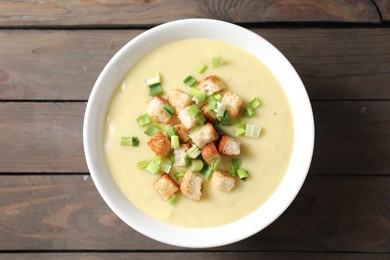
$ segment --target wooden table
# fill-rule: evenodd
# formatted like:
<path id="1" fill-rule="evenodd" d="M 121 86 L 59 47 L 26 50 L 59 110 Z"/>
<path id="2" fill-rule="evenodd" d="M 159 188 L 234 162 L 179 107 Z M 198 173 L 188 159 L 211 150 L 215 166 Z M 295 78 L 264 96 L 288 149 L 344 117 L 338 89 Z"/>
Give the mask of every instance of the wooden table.
<path id="1" fill-rule="evenodd" d="M 156 259 L 237 259 L 390 259 L 390 0 L 329 0 L 227 1 L 185 0 L 159 1 L 151 0 L 75 1 L 22 1 L 2 0 L 0 6 L 0 259 L 58 259 L 109 259 L 145 258 Z M 91 180 L 84 158 L 82 142 L 82 122 L 88 96 L 97 77 L 108 60 L 128 41 L 149 28 L 167 21 L 195 17 L 214 18 L 239 24 L 266 38 L 286 55 L 303 79 L 311 100 L 316 124 L 316 142 L 313 160 L 307 180 L 296 199 L 283 215 L 263 231 L 241 242 L 218 248 L 199 250 L 173 247 L 152 240 L 138 233 L 119 220 L 103 201 Z"/>

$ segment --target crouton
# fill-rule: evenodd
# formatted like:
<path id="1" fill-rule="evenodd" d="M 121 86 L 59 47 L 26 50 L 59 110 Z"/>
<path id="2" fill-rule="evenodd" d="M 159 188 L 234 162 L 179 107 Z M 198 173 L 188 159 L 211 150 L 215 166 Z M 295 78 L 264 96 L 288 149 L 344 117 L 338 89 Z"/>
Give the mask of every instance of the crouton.
<path id="1" fill-rule="evenodd" d="M 169 123 L 169 122 L 171 118 L 164 110 L 164 106 L 169 103 L 165 100 L 165 99 L 159 96 L 155 96 L 149 103 L 147 109 L 147 113 L 155 120 L 160 123 L 165 123 L 165 124 Z"/>
<path id="2" fill-rule="evenodd" d="M 172 90 L 170 94 L 168 96 L 168 101 L 175 110 L 176 113 L 182 109 L 192 104 L 191 96 L 179 90 Z"/>
<path id="3" fill-rule="evenodd" d="M 174 125 L 174 127 L 176 130 L 178 134 L 180 141 L 184 143 L 188 141 L 189 139 L 188 132 L 185 127 L 181 124 L 178 124 Z"/>
<path id="4" fill-rule="evenodd" d="M 154 187 L 157 192 L 164 201 L 167 201 L 170 197 L 172 195 L 179 190 L 179 186 L 178 185 L 168 174 L 164 174 L 161 178 L 154 183 Z"/>
<path id="5" fill-rule="evenodd" d="M 190 171 L 187 171 L 184 175 L 182 181 L 180 185 L 180 190 L 182 194 L 186 197 L 195 201 L 199 201 L 202 194 L 201 192 L 202 186 L 202 178 L 198 176 L 194 173 Z"/>
<path id="6" fill-rule="evenodd" d="M 221 159 L 220 155 L 214 143 L 215 142 L 210 142 L 210 143 L 206 145 L 202 150 L 201 148 L 201 153 L 203 158 L 206 162 L 206 163 L 210 165 L 213 160 L 216 159 Z"/>
<path id="7" fill-rule="evenodd" d="M 234 187 L 235 183 L 235 178 L 231 176 L 227 173 L 222 171 L 216 170 L 215 170 L 212 175 L 211 180 L 210 178 L 210 183 L 212 187 L 223 191 L 229 191 Z"/>
<path id="8" fill-rule="evenodd" d="M 220 153 L 225 155 L 236 156 L 240 154 L 240 150 L 241 142 L 239 139 L 229 136 L 225 135 L 223 135 L 220 140 L 219 144 L 218 149 Z"/>
<path id="9" fill-rule="evenodd" d="M 198 124 L 195 118 L 189 114 L 188 109 L 189 111 L 190 106 L 189 106 L 183 109 L 178 112 L 178 117 L 184 127 L 188 130 L 189 130 Z"/>
<path id="10" fill-rule="evenodd" d="M 226 108 L 227 111 L 230 118 L 235 118 L 238 116 L 239 116 L 241 108 L 243 103 L 241 98 L 235 94 L 230 92 L 226 92 L 223 96 L 222 98 L 222 102 Z"/>
<path id="11" fill-rule="evenodd" d="M 175 160 L 174 165 L 175 166 L 186 166 L 186 161 L 185 159 L 187 155 L 186 152 L 191 146 L 190 144 L 181 144 L 180 147 L 174 149 Z"/>
<path id="12" fill-rule="evenodd" d="M 157 155 L 163 158 L 164 157 L 166 157 L 169 153 L 171 149 L 171 144 L 168 138 L 163 132 L 160 131 L 157 133 L 149 140 L 148 145 L 156 154 Z"/>
<path id="13" fill-rule="evenodd" d="M 214 128 L 212 124 L 208 123 L 205 123 L 205 124 L 195 129 L 191 132 L 190 131 L 189 136 L 194 143 L 201 149 L 205 147 L 208 143 L 212 142 L 218 139 L 218 135 Z"/>
<path id="14" fill-rule="evenodd" d="M 223 82 L 218 76 L 212 75 L 205 78 L 201 81 L 198 83 L 197 88 L 204 92 L 208 95 L 211 95 L 224 89 L 225 88 L 225 84 Z"/>
<path id="15" fill-rule="evenodd" d="M 209 111 L 208 108 L 208 104 L 204 104 L 206 105 L 203 105 L 200 109 L 203 115 L 206 119 L 208 122 L 212 123 L 216 120 L 216 116 L 214 112 L 215 111 Z"/>

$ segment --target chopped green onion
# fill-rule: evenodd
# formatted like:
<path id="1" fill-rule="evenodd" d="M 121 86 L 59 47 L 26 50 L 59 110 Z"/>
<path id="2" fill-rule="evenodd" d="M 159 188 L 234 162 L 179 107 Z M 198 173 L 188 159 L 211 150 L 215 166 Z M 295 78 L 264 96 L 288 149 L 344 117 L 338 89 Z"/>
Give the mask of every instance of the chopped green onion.
<path id="1" fill-rule="evenodd" d="M 160 172 L 161 168 L 161 158 L 157 157 L 159 158 L 154 158 L 154 159 L 150 161 L 146 168 L 146 170 L 153 174 L 156 174 Z"/>
<path id="2" fill-rule="evenodd" d="M 229 167 L 229 174 L 234 177 L 234 176 L 238 176 L 237 171 L 239 168 L 239 166 L 231 165 Z"/>
<path id="3" fill-rule="evenodd" d="M 188 157 L 192 159 L 196 159 L 200 154 L 201 152 L 198 147 L 198 146 L 194 144 L 191 148 L 186 151 L 188 152 L 186 152 Z"/>
<path id="4" fill-rule="evenodd" d="M 209 165 L 203 173 L 203 175 L 204 175 L 206 179 L 210 179 L 210 178 L 212 175 L 214 171 L 214 169 L 210 166 Z"/>
<path id="5" fill-rule="evenodd" d="M 212 57 L 209 61 L 209 65 L 212 67 L 217 67 L 222 65 L 223 63 L 223 58 L 220 56 L 216 56 Z"/>
<path id="6" fill-rule="evenodd" d="M 173 107 L 171 105 L 167 104 L 163 107 L 163 108 L 166 114 L 170 117 L 172 117 L 175 111 Z"/>
<path id="7" fill-rule="evenodd" d="M 205 64 L 201 63 L 196 69 L 197 72 L 201 74 L 205 73 L 204 72 L 207 68 L 207 66 Z"/>
<path id="8" fill-rule="evenodd" d="M 231 124 L 230 120 L 228 116 L 228 113 L 225 109 L 225 112 L 222 118 L 221 119 L 221 124 L 225 126 L 227 126 L 231 125 Z"/>
<path id="9" fill-rule="evenodd" d="M 162 172 L 169 173 L 171 169 L 172 165 L 171 161 L 167 159 L 163 159 L 165 160 L 162 160 L 160 167 L 160 169 Z"/>
<path id="10" fill-rule="evenodd" d="M 134 147 L 138 147 L 140 142 L 138 138 L 139 137 L 132 137 L 132 146 Z"/>
<path id="11" fill-rule="evenodd" d="M 246 137 L 255 138 L 259 138 L 261 130 L 261 127 L 253 124 L 246 124 L 246 128 L 245 135 Z"/>
<path id="12" fill-rule="evenodd" d="M 144 126 L 150 124 L 151 121 L 149 116 L 148 114 L 144 114 L 144 115 L 137 117 L 137 119 L 136 120 L 138 125 L 140 126 Z"/>
<path id="13" fill-rule="evenodd" d="M 212 96 L 208 96 L 207 99 L 208 105 L 207 110 L 211 111 L 212 110 L 216 109 L 217 107 L 217 100 Z"/>
<path id="14" fill-rule="evenodd" d="M 239 136 L 245 133 L 245 122 L 241 120 L 240 120 L 236 122 L 235 121 L 234 126 L 236 136 Z"/>
<path id="15" fill-rule="evenodd" d="M 250 108 L 251 107 L 253 109 L 255 109 L 261 105 L 260 101 L 256 98 L 252 98 L 248 103 Z"/>
<path id="16" fill-rule="evenodd" d="M 248 106 L 245 110 L 244 115 L 246 117 L 253 117 L 255 114 L 255 112 L 253 108 L 249 107 Z"/>
<path id="17" fill-rule="evenodd" d="M 237 170 L 237 174 L 240 179 L 246 179 L 248 176 L 248 172 L 244 169 L 240 168 Z"/>
<path id="18" fill-rule="evenodd" d="M 195 105 L 191 105 L 188 109 L 188 113 L 193 117 L 197 117 L 196 116 L 201 113 L 200 109 Z"/>
<path id="19" fill-rule="evenodd" d="M 171 144 L 171 148 L 173 148 L 174 149 L 179 147 L 180 146 L 179 137 L 178 135 L 174 135 L 170 137 Z"/>
<path id="20" fill-rule="evenodd" d="M 217 170 L 221 163 L 221 160 L 219 159 L 215 159 L 213 160 L 212 161 L 210 166 L 214 169 L 212 170 Z"/>
<path id="21" fill-rule="evenodd" d="M 191 171 L 201 171 L 204 166 L 203 162 L 201 161 L 203 160 L 197 159 L 196 160 L 192 160 L 192 162 L 190 168 Z"/>
<path id="22" fill-rule="evenodd" d="M 139 145 L 139 139 L 136 137 L 121 137 L 121 145 L 124 146 L 130 146 L 130 145 L 134 147 L 138 147 Z"/>
<path id="23" fill-rule="evenodd" d="M 216 99 L 214 100 L 221 101 L 222 97 L 223 96 L 219 93 L 215 94 L 212 96 Z"/>
<path id="24" fill-rule="evenodd" d="M 146 82 L 148 86 L 153 85 L 157 83 L 160 83 L 160 74 L 158 73 L 154 73 L 150 75 L 149 75 L 146 80 Z"/>
<path id="25" fill-rule="evenodd" d="M 166 133 L 169 138 L 174 135 L 178 135 L 177 131 L 176 131 L 175 127 L 171 126 L 166 132 Z"/>
<path id="26" fill-rule="evenodd" d="M 121 146 L 130 146 L 132 139 L 132 137 L 121 137 Z"/>
<path id="27" fill-rule="evenodd" d="M 224 134 L 224 132 L 222 128 L 221 127 L 220 122 L 216 121 L 213 123 L 213 126 L 219 136 L 223 134 Z"/>
<path id="28" fill-rule="evenodd" d="M 174 174 L 173 177 L 177 180 L 178 180 L 182 179 L 185 173 L 184 170 L 180 170 L 180 171 Z"/>
<path id="29" fill-rule="evenodd" d="M 239 166 L 237 167 L 241 166 L 241 159 L 237 158 L 233 158 L 232 160 L 231 158 L 231 164 L 234 166 Z"/>
<path id="30" fill-rule="evenodd" d="M 183 81 L 183 83 L 185 83 L 187 85 L 191 87 L 197 83 L 197 80 L 193 77 L 190 75 L 186 77 Z"/>
<path id="31" fill-rule="evenodd" d="M 198 124 L 199 125 L 203 125 L 206 120 L 204 116 L 202 115 L 204 114 L 200 114 L 196 116 L 196 120 Z"/>
<path id="32" fill-rule="evenodd" d="M 216 116 L 218 120 L 222 120 L 221 119 L 225 114 L 226 109 L 223 103 L 219 102 L 217 102 L 217 108 L 213 110 L 215 111 L 213 112 L 216 112 Z"/>
<path id="33" fill-rule="evenodd" d="M 144 160 L 137 162 L 137 167 L 140 169 L 144 169 L 148 166 L 149 162 L 145 160 Z"/>
<path id="34" fill-rule="evenodd" d="M 191 158 L 187 156 L 185 158 L 185 162 L 186 166 L 189 166 L 187 167 L 191 166 L 192 162 Z"/>
<path id="35" fill-rule="evenodd" d="M 206 94 L 200 90 L 194 87 L 190 87 L 189 90 L 190 88 L 189 94 L 194 97 L 191 99 L 197 104 L 199 104 L 203 102 L 206 98 Z"/>
<path id="36" fill-rule="evenodd" d="M 156 83 L 154 84 L 149 86 L 149 95 L 152 96 L 161 95 L 163 94 L 163 90 L 161 85 L 160 83 Z"/>
<path id="37" fill-rule="evenodd" d="M 169 157 L 171 164 L 174 164 L 175 160 L 175 156 L 173 152 L 170 152 L 169 155 Z"/>
<path id="38" fill-rule="evenodd" d="M 153 136 L 154 135 L 160 130 L 156 125 L 152 125 L 152 126 L 145 130 L 144 133 L 149 136 Z"/>
<path id="39" fill-rule="evenodd" d="M 172 194 L 168 200 L 168 203 L 171 205 L 175 206 L 177 204 L 178 200 L 178 196 L 176 194 Z"/>

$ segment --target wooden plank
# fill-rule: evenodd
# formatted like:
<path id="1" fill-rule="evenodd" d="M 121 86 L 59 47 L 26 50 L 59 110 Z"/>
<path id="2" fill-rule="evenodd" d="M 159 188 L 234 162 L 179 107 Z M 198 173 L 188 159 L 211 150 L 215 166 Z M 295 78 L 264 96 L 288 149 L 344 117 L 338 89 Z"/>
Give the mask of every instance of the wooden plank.
<path id="1" fill-rule="evenodd" d="M 86 100 L 100 72 L 112 56 L 127 42 L 143 31 L 137 30 L 110 30 L 106 31 L 94 30 L 58 31 L 46 30 L 18 31 L 1 30 L 0 35 L 0 99 L 5 100 Z M 316 100 L 339 99 L 390 99 L 390 92 L 388 88 L 390 81 L 390 29 L 386 28 L 376 29 L 258 29 L 252 30 L 267 39 L 283 52 L 295 67 L 302 78 L 311 98 Z"/>
<path id="2" fill-rule="evenodd" d="M 120 260 L 121 259 L 146 259 L 157 260 L 161 259 L 170 260 L 180 260 L 182 259 L 197 260 L 209 259 L 214 260 L 233 260 L 241 258 L 249 260 L 256 260 L 260 259 L 264 260 L 268 259 L 273 260 L 285 259 L 290 260 L 309 260 L 316 259 L 337 260 L 341 259 L 346 260 L 364 260 L 368 259 L 379 260 L 387 260 L 390 256 L 387 254 L 377 254 L 337 253 L 307 253 L 285 252 L 230 252 L 226 253 L 222 252 L 212 252 L 208 253 L 200 252 L 163 252 L 153 253 L 149 252 L 141 253 L 132 252 L 126 253 L 118 253 L 114 252 L 106 253 L 74 253 L 68 252 L 66 253 L 10 253 L 0 254 L 0 259 L 10 259 L 19 260 L 28 259 L 38 259 L 42 260 L 49 259 L 60 259 L 64 260 L 69 259 L 74 260 L 81 259 L 86 260 L 103 259 L 103 260 L 112 258 Z"/>
<path id="3" fill-rule="evenodd" d="M 113 3 L 102 1 L 55 1 L 49 0 L 29 2 L 23 2 L 12 0 L 7 0 L 0 3 L 1 14 L 0 19 L 0 25 L 5 26 L 21 27 L 27 26 L 136 26 L 152 25 L 185 18 L 208 18 L 224 20 L 239 23 L 274 22 L 354 22 L 377 23 L 381 21 L 374 4 L 368 0 L 331 0 L 319 1 L 307 0 L 291 1 L 285 0 L 269 1 L 257 1 L 253 0 L 237 1 L 230 0 L 226 1 L 219 0 L 215 1 L 190 0 L 158 1 L 133 1 L 118 0 Z"/>
<path id="4" fill-rule="evenodd" d="M 390 1 L 388 0 L 373 0 L 376 5 L 378 8 L 381 15 L 382 21 L 389 22 L 390 20 Z"/>
<path id="5" fill-rule="evenodd" d="M 0 172 L 6 173 L 31 172 L 87 172 L 82 145 L 82 127 L 85 103 L 14 103 L 0 103 L 0 158 Z M 310 174 L 390 174 L 390 101 L 384 101 L 319 101 L 312 103 L 313 107 L 316 127 L 316 144 Z"/>
<path id="6" fill-rule="evenodd" d="M 170 250 L 184 250 L 154 241 L 140 234 L 127 226 L 114 215 L 99 196 L 90 178 L 86 179 L 81 175 L 65 176 L 55 176 L 0 176 L 0 238 L 1 250 Z M 296 199 L 283 215 L 263 231 L 243 241 L 228 246 L 210 249 L 214 251 L 290 251 L 353 252 L 390 253 L 390 204 L 387 200 L 390 196 L 390 177 L 354 176 L 309 176 Z"/>

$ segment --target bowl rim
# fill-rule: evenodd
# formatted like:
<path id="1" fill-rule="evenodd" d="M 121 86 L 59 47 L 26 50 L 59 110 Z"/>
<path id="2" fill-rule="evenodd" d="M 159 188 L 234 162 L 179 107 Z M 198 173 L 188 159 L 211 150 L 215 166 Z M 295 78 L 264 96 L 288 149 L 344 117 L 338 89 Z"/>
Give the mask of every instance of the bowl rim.
<path id="1" fill-rule="evenodd" d="M 128 225 L 142 234 L 160 242 L 176 246 L 192 248 L 206 248 L 226 245 L 242 240 L 251 236 L 265 228 L 281 215 L 290 205 L 300 190 L 306 178 L 310 165 L 314 148 L 314 119 L 310 101 L 303 83 L 294 68 L 284 55 L 265 39 L 259 35 L 243 27 L 227 22 L 211 19 L 193 18 L 173 21 L 159 25 L 142 33 L 131 40 L 125 45 L 111 58 L 98 77 L 89 97 L 85 113 L 83 127 L 83 144 L 87 165 L 94 183 L 101 196 L 114 213 Z M 106 109 L 113 93 L 126 72 L 131 66 L 126 68 L 125 64 L 135 63 L 147 52 L 166 43 L 187 38 L 208 38 L 220 40 L 236 46 L 249 52 L 266 64 L 279 81 L 286 94 L 292 110 L 294 129 L 294 143 L 289 165 L 285 176 L 270 198 L 256 210 L 243 218 L 231 223 L 221 226 L 209 228 L 191 228 L 175 226 L 158 221 L 146 215 L 131 204 L 120 191 L 113 189 L 115 184 L 109 172 L 102 152 L 103 148 L 101 139 Z M 282 69 L 286 75 L 281 76 L 275 72 L 275 66 Z M 286 89 L 281 81 L 288 83 L 294 87 Z M 260 49 L 266 50 L 266 53 L 258 53 Z M 131 62 L 127 61 L 132 53 Z M 270 58 L 277 60 L 269 63 Z M 114 74 L 123 75 L 115 78 Z M 112 86 L 106 87 L 109 81 Z M 296 114 L 294 108 L 301 113 Z M 100 113 L 103 108 L 104 116 Z M 301 144 L 297 148 L 297 141 Z"/>

